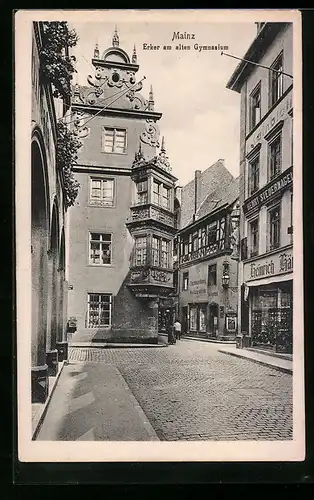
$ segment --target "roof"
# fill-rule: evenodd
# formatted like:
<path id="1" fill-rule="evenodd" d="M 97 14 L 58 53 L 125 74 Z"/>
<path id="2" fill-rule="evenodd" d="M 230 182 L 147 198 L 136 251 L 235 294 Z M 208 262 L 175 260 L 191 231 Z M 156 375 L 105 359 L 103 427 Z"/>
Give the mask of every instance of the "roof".
<path id="1" fill-rule="evenodd" d="M 242 58 L 254 62 L 259 62 L 264 54 L 280 32 L 286 29 L 286 27 L 292 23 L 268 23 L 270 22 L 264 24 Z M 244 82 L 255 66 L 246 61 L 242 60 L 235 69 L 226 86 L 228 89 L 240 92 Z"/>
<path id="2" fill-rule="evenodd" d="M 220 187 L 224 189 L 233 181 L 234 177 L 224 165 L 223 161 L 219 160 L 200 173 L 200 188 L 198 209 L 202 208 L 202 205 L 209 195 L 214 192 Z M 182 187 L 181 202 L 180 227 L 182 228 L 190 224 L 193 220 L 195 205 L 195 181 L 193 178 L 189 183 Z"/>
<path id="3" fill-rule="evenodd" d="M 189 224 L 179 230 L 183 232 L 191 227 L 195 226 L 201 221 L 215 213 L 216 215 L 221 208 L 233 205 L 239 197 L 239 177 L 230 182 L 228 186 L 221 186 L 207 196 L 203 203 L 198 210 L 197 215 L 195 220 L 192 219 Z"/>

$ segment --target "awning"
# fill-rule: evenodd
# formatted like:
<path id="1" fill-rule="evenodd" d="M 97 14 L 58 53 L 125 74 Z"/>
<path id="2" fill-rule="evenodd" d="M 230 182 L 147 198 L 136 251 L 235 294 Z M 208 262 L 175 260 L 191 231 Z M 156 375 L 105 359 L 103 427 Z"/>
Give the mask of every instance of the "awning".
<path id="1" fill-rule="evenodd" d="M 245 282 L 246 286 L 250 287 L 254 287 L 266 285 L 275 284 L 274 285 L 279 282 L 281 282 L 293 280 L 293 273 L 288 273 L 290 274 L 279 275 L 263 279 Z"/>

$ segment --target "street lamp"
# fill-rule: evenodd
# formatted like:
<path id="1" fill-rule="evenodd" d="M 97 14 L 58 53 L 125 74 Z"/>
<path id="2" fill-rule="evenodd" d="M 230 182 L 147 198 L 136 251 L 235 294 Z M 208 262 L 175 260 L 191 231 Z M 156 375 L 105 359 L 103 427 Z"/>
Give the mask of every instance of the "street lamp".
<path id="1" fill-rule="evenodd" d="M 222 286 L 225 288 L 229 287 L 230 278 L 229 271 L 229 262 L 224 262 L 223 265 Z"/>

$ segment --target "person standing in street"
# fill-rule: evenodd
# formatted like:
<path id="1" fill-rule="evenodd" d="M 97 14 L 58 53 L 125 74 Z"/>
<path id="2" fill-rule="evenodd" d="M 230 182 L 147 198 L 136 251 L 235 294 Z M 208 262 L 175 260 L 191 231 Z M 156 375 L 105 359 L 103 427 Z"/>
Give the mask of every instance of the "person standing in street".
<path id="1" fill-rule="evenodd" d="M 178 318 L 177 318 L 174 324 L 174 328 L 175 338 L 180 340 L 181 338 L 181 324 Z"/>

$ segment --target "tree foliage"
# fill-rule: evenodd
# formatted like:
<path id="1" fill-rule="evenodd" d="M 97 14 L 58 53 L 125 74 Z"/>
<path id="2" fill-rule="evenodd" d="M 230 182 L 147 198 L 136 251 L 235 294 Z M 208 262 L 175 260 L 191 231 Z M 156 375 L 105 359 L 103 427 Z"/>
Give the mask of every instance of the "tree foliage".
<path id="1" fill-rule="evenodd" d="M 75 31 L 69 29 L 67 22 L 43 22 L 43 44 L 40 52 L 41 62 L 41 69 L 43 77 L 47 79 L 53 86 L 53 93 L 54 97 L 70 98 L 71 94 L 71 82 L 75 69 L 73 63 L 73 59 L 67 54 L 67 49 L 76 45 L 78 40 L 78 36 Z"/>
<path id="2" fill-rule="evenodd" d="M 66 207 L 73 206 L 77 197 L 80 185 L 74 177 L 73 170 L 74 165 L 77 163 L 78 155 L 78 151 L 81 146 L 81 143 L 63 122 L 58 122 L 57 127 L 57 164 L 58 168 L 63 174 L 65 198 L 65 203 Z"/>

